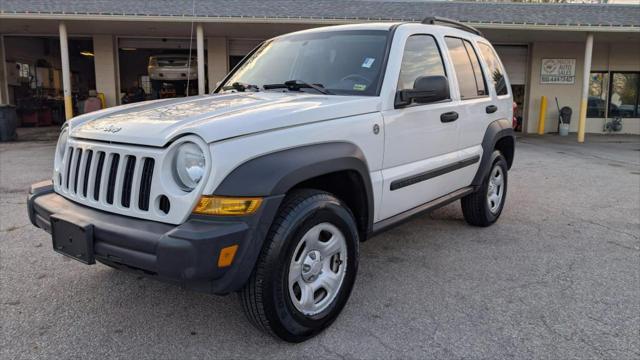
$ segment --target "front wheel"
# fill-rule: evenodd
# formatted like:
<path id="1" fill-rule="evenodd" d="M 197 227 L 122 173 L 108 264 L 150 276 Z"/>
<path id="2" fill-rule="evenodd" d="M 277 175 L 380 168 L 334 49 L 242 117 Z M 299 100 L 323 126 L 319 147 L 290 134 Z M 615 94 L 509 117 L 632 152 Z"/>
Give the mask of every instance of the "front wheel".
<path id="1" fill-rule="evenodd" d="M 462 210 L 465 220 L 471 225 L 484 227 L 492 225 L 500 216 L 505 203 L 507 190 L 507 172 L 508 168 L 506 160 L 499 150 L 492 153 L 491 162 L 491 168 L 479 189 L 475 192 L 461 199 Z"/>
<path id="2" fill-rule="evenodd" d="M 358 232 L 353 215 L 346 205 L 329 193 L 313 190 L 298 190 L 286 197 L 265 241 L 260 258 L 249 281 L 240 292 L 240 298 L 246 315 L 255 326 L 288 342 L 300 342 L 314 336 L 330 325 L 337 317 L 348 300 L 355 280 L 358 264 Z"/>

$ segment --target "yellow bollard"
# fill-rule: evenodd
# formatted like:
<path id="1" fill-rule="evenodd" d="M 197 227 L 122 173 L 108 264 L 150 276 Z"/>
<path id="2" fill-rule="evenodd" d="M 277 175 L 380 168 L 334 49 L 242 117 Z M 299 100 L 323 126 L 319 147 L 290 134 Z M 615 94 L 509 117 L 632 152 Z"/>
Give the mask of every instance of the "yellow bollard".
<path id="1" fill-rule="evenodd" d="M 579 116 L 578 133 L 578 142 L 582 144 L 585 140 L 586 115 L 587 109 L 587 100 L 583 99 L 581 102 L 580 112 Z"/>
<path id="2" fill-rule="evenodd" d="M 540 110 L 538 122 L 538 134 L 543 136 L 544 132 L 546 115 L 547 104 L 547 100 L 546 96 L 541 96 Z"/>
<path id="3" fill-rule="evenodd" d="M 64 96 L 65 114 L 66 121 L 67 120 L 71 120 L 69 119 L 73 118 L 73 107 L 72 100 L 71 96 Z"/>

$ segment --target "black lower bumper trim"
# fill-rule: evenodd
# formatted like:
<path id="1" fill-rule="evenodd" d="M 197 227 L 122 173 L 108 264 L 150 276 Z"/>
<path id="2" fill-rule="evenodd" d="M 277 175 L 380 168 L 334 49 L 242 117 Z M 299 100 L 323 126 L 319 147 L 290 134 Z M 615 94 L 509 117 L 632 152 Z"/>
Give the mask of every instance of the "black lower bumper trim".
<path id="1" fill-rule="evenodd" d="M 234 218 L 196 216 L 178 226 L 112 214 L 77 204 L 55 193 L 49 181 L 32 186 L 28 200 L 28 208 L 30 220 L 34 225 L 51 233 L 51 215 L 62 216 L 70 221 L 89 223 L 93 226 L 94 253 L 97 260 L 125 270 L 137 270 L 161 280 L 179 284 L 184 287 L 212 293 L 223 294 L 238 290 L 242 287 L 248 278 L 255 264 L 270 224 L 282 199 L 282 195 L 265 198 L 259 211 L 251 216 Z M 225 268 L 217 268 L 217 261 L 221 248 L 235 244 L 240 245 L 232 266 Z"/>

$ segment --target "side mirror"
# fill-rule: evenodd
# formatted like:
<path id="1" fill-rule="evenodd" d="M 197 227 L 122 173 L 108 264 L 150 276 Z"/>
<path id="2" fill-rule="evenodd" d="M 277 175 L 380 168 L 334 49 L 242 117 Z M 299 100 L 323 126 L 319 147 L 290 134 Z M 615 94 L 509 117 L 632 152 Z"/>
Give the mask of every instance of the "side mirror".
<path id="1" fill-rule="evenodd" d="M 450 99 L 450 94 L 448 81 L 445 76 L 437 75 L 439 76 L 423 76 L 415 80 L 413 89 L 407 89 L 398 91 L 396 95 L 395 106 L 396 108 L 403 107 L 415 102 L 420 104 L 431 103 L 440 101 Z"/>

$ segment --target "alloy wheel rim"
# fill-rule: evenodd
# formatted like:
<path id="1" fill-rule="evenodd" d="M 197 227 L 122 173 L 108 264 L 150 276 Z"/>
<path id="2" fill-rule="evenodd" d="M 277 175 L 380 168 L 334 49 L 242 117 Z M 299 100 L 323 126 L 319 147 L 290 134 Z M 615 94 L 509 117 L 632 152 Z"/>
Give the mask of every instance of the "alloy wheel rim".
<path id="1" fill-rule="evenodd" d="M 307 316 L 314 316 L 326 310 L 333 302 L 340 290 L 345 277 L 347 264 L 347 248 L 345 236 L 337 227 L 329 223 L 322 223 L 314 226 L 302 236 L 296 248 L 290 261 L 288 277 L 288 289 L 291 301 L 296 309 Z"/>
<path id="2" fill-rule="evenodd" d="M 498 212 L 502 203 L 502 199 L 504 195 L 504 174 L 500 166 L 496 165 L 491 171 L 489 181 L 487 195 L 487 203 L 490 210 L 493 214 Z"/>

